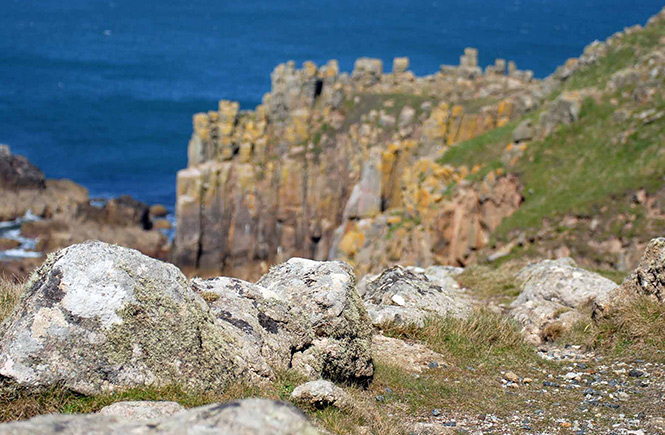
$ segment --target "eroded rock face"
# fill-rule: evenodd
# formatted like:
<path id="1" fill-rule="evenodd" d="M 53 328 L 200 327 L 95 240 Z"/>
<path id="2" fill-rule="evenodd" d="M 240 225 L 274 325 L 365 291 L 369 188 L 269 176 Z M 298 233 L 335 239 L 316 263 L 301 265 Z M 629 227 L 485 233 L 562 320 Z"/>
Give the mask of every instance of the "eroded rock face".
<path id="1" fill-rule="evenodd" d="M 432 275 L 432 280 L 424 273 L 419 273 L 400 266 L 396 266 L 386 270 L 377 277 L 368 277 L 365 283 L 361 286 L 364 290 L 363 297 L 373 324 L 378 326 L 388 324 L 413 324 L 419 326 L 423 326 L 426 319 L 433 316 L 445 316 L 463 317 L 471 313 L 471 306 L 454 279 L 448 277 L 444 278 L 445 270 L 437 270 L 437 275 Z"/>
<path id="2" fill-rule="evenodd" d="M 293 367 L 314 377 L 318 375 L 331 380 L 350 380 L 361 381 L 369 379 L 374 374 L 371 353 L 371 341 L 372 329 L 369 317 L 356 290 L 355 276 L 351 267 L 342 261 L 321 262 L 293 257 L 287 262 L 274 267 L 258 281 L 257 285 L 277 294 L 289 304 L 300 307 L 310 323 L 314 336 L 312 343 L 306 348 L 293 354 L 292 361 Z"/>
<path id="3" fill-rule="evenodd" d="M 578 320 L 584 317 L 582 310 L 591 309 L 594 304 L 605 305 L 618 286 L 614 282 L 599 275 L 577 267 L 576 263 L 571 258 L 563 258 L 556 260 L 545 260 L 528 266 L 520 271 L 515 278 L 522 282 L 521 293 L 511 305 L 511 316 L 524 326 L 523 331 L 528 341 L 537 344 L 557 336 L 561 331 L 567 329 Z"/>
<path id="4" fill-rule="evenodd" d="M 0 424 L 0 435 L 15 435 L 28 433 L 74 435 L 83 435 L 150 434 L 178 435 L 185 434 L 200 435 L 215 434 L 244 435 L 317 435 L 321 433 L 308 420 L 302 412 L 287 403 L 263 399 L 246 399 L 222 404 L 213 404 L 188 410 L 166 417 L 153 418 L 147 421 L 128 419 L 123 416 L 114 416 L 95 414 L 71 415 L 58 414 L 41 416 L 25 421 Z"/>
<path id="5" fill-rule="evenodd" d="M 236 358 L 238 344 L 217 327 L 207 304 L 190 289 L 184 276 L 176 267 L 144 256 L 137 251 L 97 242 L 87 242 L 64 249 L 53 255 L 32 275 L 17 309 L 7 321 L 0 342 L 0 374 L 21 386 L 42 387 L 60 384 L 74 391 L 91 394 L 131 387 L 151 385 L 180 384 L 193 389 L 219 388 L 241 375 Z"/>

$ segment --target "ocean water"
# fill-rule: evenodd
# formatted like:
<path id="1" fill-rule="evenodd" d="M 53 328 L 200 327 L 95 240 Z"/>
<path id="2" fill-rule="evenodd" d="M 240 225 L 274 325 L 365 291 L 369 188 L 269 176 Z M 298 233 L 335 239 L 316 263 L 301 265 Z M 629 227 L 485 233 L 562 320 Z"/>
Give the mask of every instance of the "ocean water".
<path id="1" fill-rule="evenodd" d="M 588 42 L 606 37 L 628 25 L 643 23 L 663 6 L 662 0 L 320 0 L 0 0 L 0 140 L 41 167 L 49 178 L 70 178 L 88 187 L 92 196 L 115 196 L 126 193 L 148 203 L 161 203 L 173 208 L 176 171 L 186 165 L 186 148 L 191 129 L 192 113 L 214 109 L 219 98 L 239 100 L 243 108 L 253 108 L 269 88 L 269 75 L 276 64 L 292 59 L 299 63 L 309 59 L 321 64 L 332 58 L 339 59 L 342 70 L 350 71 L 357 56 L 381 57 L 389 68 L 394 56 L 410 56 L 412 70 L 419 75 L 435 72 L 442 63 L 456 64 L 464 46 L 479 47 L 481 64 L 487 65 L 497 57 L 515 60 L 521 69 L 533 69 L 539 78 L 547 75 L 567 58 L 578 55 Z"/>

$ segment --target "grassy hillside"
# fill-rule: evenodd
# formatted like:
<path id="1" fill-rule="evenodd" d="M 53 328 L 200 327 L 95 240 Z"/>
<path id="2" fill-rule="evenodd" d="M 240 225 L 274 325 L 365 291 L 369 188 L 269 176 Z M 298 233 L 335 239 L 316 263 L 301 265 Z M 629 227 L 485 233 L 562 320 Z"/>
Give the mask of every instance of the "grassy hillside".
<path id="1" fill-rule="evenodd" d="M 557 228 L 564 216 L 571 215 L 586 219 L 595 218 L 608 225 L 596 226 L 594 238 L 600 240 L 612 236 L 649 238 L 665 229 L 665 223 L 650 222 L 648 229 L 643 208 L 633 206 L 633 195 L 643 188 L 649 194 L 656 194 L 665 183 L 665 118 L 661 117 L 665 110 L 664 78 L 662 73 L 646 83 L 641 79 L 628 82 L 617 88 L 609 85 L 613 75 L 629 67 L 638 72 L 654 67 L 654 62 L 648 63 L 646 58 L 660 55 L 661 39 L 665 37 L 665 26 L 661 24 L 647 27 L 622 37 L 610 45 L 608 54 L 596 63 L 574 73 L 553 93 L 545 99 L 551 101 L 563 93 L 577 92 L 586 96 L 583 100 L 578 121 L 558 128 L 546 137 L 528 143 L 523 155 L 514 166 L 507 166 L 503 157 L 513 129 L 523 120 L 531 119 L 535 125 L 548 104 L 519 120 L 454 147 L 441 157 L 440 163 L 481 167 L 478 177 L 498 168 L 517 174 L 523 184 L 524 204 L 515 214 L 505 220 L 496 233 L 496 239 L 507 241 L 519 232 L 534 233 L 550 224 L 555 231 L 565 232 L 569 229 Z M 612 222 L 616 217 L 625 215 L 630 225 Z M 662 57 L 656 63 L 662 65 Z"/>

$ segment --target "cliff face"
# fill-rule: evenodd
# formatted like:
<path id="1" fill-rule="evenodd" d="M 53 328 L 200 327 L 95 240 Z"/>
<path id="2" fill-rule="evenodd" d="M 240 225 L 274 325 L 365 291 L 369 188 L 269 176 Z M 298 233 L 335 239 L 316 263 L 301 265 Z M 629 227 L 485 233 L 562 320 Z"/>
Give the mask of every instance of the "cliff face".
<path id="1" fill-rule="evenodd" d="M 300 70 L 291 62 L 277 66 L 271 75 L 272 88 L 255 111 L 240 111 L 238 103 L 220 100 L 218 110 L 194 115 L 187 165 L 177 176 L 177 228 L 173 261 L 183 268 L 200 273 L 223 273 L 248 278 L 263 272 L 268 265 L 296 255 L 319 260 L 342 257 L 355 264 L 362 257 L 362 270 L 375 270 L 407 254 L 417 264 L 431 263 L 434 258 L 444 263 L 463 264 L 472 250 L 486 243 L 490 231 L 521 202 L 515 180 L 497 179 L 497 173 L 485 185 L 486 193 L 471 193 L 471 187 L 451 189 L 474 172 L 473 168 L 442 166 L 434 161 L 447 147 L 505 124 L 536 106 L 542 97 L 542 86 L 529 72 L 517 70 L 514 64 L 499 60 L 483 72 L 477 65 L 477 50 L 466 49 L 459 66 L 442 66 L 440 71 L 427 77 L 415 77 L 408 69 L 408 58 L 395 58 L 392 73 L 384 73 L 381 60 L 364 58 L 358 59 L 351 74 L 340 73 L 336 60 L 319 67 L 307 61 Z M 376 256 L 359 255 L 360 251 L 380 249 L 390 240 L 389 233 L 405 228 L 405 222 L 419 222 L 428 247 L 414 246 L 415 251 Z"/>

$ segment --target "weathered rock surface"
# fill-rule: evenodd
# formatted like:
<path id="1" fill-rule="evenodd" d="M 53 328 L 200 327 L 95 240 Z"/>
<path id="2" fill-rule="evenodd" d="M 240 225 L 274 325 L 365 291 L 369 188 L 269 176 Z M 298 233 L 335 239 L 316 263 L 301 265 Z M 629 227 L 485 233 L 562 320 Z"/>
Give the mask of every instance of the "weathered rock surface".
<path id="1" fill-rule="evenodd" d="M 298 258 L 293 258 L 285 263 L 274 267 L 258 281 L 257 285 L 277 294 L 290 304 L 300 307 L 308 319 L 314 334 L 314 339 L 308 347 L 293 354 L 292 361 L 293 368 L 310 374 L 311 378 L 318 375 L 327 379 L 346 381 L 350 380 L 361 381 L 369 379 L 373 374 L 371 351 L 372 327 L 365 308 L 356 290 L 355 276 L 351 267 L 347 264 L 339 261 L 321 262 Z"/>
<path id="2" fill-rule="evenodd" d="M 352 398 L 342 388 L 338 387 L 329 381 L 321 380 L 307 382 L 295 388 L 290 397 L 300 404 L 303 404 L 320 408 L 332 406 L 342 409 L 347 408 L 352 406 Z"/>
<path id="3" fill-rule="evenodd" d="M 124 401 L 114 403 L 101 409 L 98 413 L 99 415 L 112 416 L 130 420 L 151 420 L 171 416 L 186 409 L 176 402 L 162 401 Z"/>
<path id="4" fill-rule="evenodd" d="M 29 433 L 49 435 L 55 434 L 72 435 L 112 435 L 121 434 L 208 435 L 218 434 L 239 435 L 317 435 L 321 432 L 313 426 L 302 412 L 287 403 L 263 399 L 246 399 L 222 404 L 213 404 L 181 412 L 168 417 L 164 416 L 145 421 L 130 419 L 120 416 L 94 414 L 82 415 L 66 415 L 60 414 L 40 416 L 26 421 L 0 424 L 0 435 L 16 435 Z"/>
<path id="5" fill-rule="evenodd" d="M 298 304 L 291 303 L 281 295 L 260 286 L 233 278 L 221 277 L 207 280 L 194 279 L 192 283 L 193 289 L 209 303 L 212 312 L 216 319 L 216 325 L 242 347 L 238 351 L 244 356 L 236 360 L 248 378 L 260 379 L 272 378 L 275 371 L 285 371 L 292 366 L 294 355 L 311 346 L 315 335 L 308 318 Z M 312 375 L 311 370 L 305 370 L 302 375 Z M 316 366 L 321 366 L 318 360 Z"/>
<path id="6" fill-rule="evenodd" d="M 523 326 L 523 332 L 527 340 L 535 344 L 554 338 L 562 331 L 568 328 L 578 320 L 584 318 L 583 310 L 590 310 L 594 304 L 605 305 L 618 286 L 613 282 L 595 273 L 578 268 L 575 262 L 569 258 L 563 258 L 556 260 L 545 260 L 528 266 L 520 271 L 515 277 L 521 282 L 521 293 L 511 305 L 511 316 Z"/>
<path id="7" fill-rule="evenodd" d="M 364 291 L 362 295 L 367 307 L 368 312 L 374 325 L 397 324 L 404 325 L 411 324 L 419 326 L 423 326 L 428 317 L 436 316 L 447 317 L 445 316 L 463 317 L 471 313 L 471 304 L 460 290 L 459 286 L 451 277 L 445 277 L 443 270 L 439 270 L 437 276 L 432 280 L 424 273 L 419 273 L 400 266 L 396 266 L 386 270 L 377 277 L 368 277 L 362 287 Z"/>
<path id="8" fill-rule="evenodd" d="M 7 321 L 0 342 L 0 375 L 24 387 L 44 387 L 59 384 L 74 391 L 91 394 L 131 387 L 177 384 L 193 389 L 220 388 L 241 375 L 238 359 L 239 344 L 217 327 L 206 303 L 192 291 L 181 272 L 174 266 L 146 257 L 137 251 L 97 242 L 88 242 L 64 249 L 51 256 L 33 275 L 17 308 Z"/>

